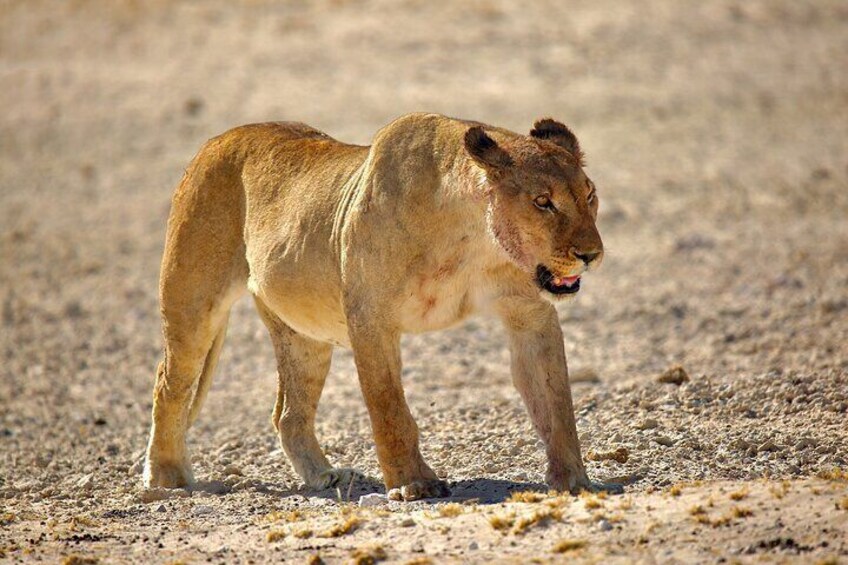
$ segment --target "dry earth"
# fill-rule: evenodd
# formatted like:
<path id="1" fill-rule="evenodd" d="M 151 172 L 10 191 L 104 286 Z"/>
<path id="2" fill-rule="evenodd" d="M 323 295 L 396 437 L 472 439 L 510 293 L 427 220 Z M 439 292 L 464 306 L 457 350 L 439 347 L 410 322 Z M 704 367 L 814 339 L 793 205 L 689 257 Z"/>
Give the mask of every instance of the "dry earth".
<path id="1" fill-rule="evenodd" d="M 671 562 L 848 562 L 848 159 L 848 6 L 840 1 L 591 2 L 408 1 L 229 2 L 0 0 L 0 560 L 123 563 L 305 561 L 318 553 L 324 560 L 468 562 L 510 561 Z M 578 299 L 560 309 L 572 369 L 581 436 L 592 476 L 626 482 L 626 495 L 506 502 L 513 492 L 543 490 L 543 454 L 510 382 L 504 336 L 493 320 L 477 319 L 449 332 L 406 338 L 404 382 L 421 429 L 424 454 L 454 487 L 454 504 L 398 503 L 359 510 L 357 496 L 380 488 L 358 485 L 349 492 L 304 492 L 278 447 L 269 422 L 275 379 L 271 345 L 248 300 L 238 304 L 207 409 L 190 437 L 197 475 L 205 481 L 196 492 L 141 492 L 138 469 L 147 431 L 154 369 L 161 349 L 156 290 L 169 194 L 202 141 L 238 123 L 276 119 L 303 120 L 345 140 L 365 143 L 376 129 L 402 113 L 421 110 L 468 117 L 524 131 L 540 116 L 553 115 L 572 125 L 582 140 L 601 198 L 601 229 L 609 252 L 603 268 L 586 280 Z M 338 351 L 319 413 L 319 434 L 332 460 L 377 475 L 375 454 L 349 351 Z M 691 378 L 680 385 L 657 382 L 660 374 L 679 364 Z"/>

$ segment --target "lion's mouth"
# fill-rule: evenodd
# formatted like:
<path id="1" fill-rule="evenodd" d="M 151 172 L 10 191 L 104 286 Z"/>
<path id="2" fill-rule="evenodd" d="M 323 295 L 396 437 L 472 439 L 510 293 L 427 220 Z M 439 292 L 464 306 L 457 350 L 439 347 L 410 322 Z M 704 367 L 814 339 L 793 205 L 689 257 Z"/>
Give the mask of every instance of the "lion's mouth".
<path id="1" fill-rule="evenodd" d="M 555 295 L 568 294 L 572 294 L 578 292 L 580 288 L 580 275 L 561 277 L 557 277 L 547 268 L 541 264 L 537 266 L 536 277 L 537 282 L 541 288 Z"/>

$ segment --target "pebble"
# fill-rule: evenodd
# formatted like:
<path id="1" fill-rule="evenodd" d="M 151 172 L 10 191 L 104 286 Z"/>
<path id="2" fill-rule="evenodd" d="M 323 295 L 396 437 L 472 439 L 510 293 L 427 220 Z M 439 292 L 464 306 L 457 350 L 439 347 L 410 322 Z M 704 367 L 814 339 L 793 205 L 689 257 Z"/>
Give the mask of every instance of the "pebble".
<path id="1" fill-rule="evenodd" d="M 165 505 L 164 504 L 160 504 L 157 508 L 156 511 L 162 513 L 167 511 L 167 509 Z"/>
<path id="2" fill-rule="evenodd" d="M 383 505 L 388 502 L 387 496 L 383 494 L 377 493 L 370 493 L 360 497 L 358 503 L 359 507 L 375 507 Z"/>
<path id="3" fill-rule="evenodd" d="M 214 509 L 210 506 L 204 505 L 197 505 L 192 510 L 192 514 L 196 516 L 208 515 L 214 513 Z"/>
<path id="4" fill-rule="evenodd" d="M 651 418 L 648 418 L 641 421 L 636 424 L 637 429 L 643 430 L 647 430 L 657 428 L 659 424 L 656 420 Z"/>
<path id="5" fill-rule="evenodd" d="M 658 436 L 653 439 L 658 444 L 666 447 L 670 447 L 674 445 L 674 440 L 666 436 Z"/>
<path id="6" fill-rule="evenodd" d="M 468 546 L 468 550 L 472 551 L 477 550 L 479 549 L 479 545 L 477 541 L 471 541 Z"/>
<path id="7" fill-rule="evenodd" d="M 678 365 L 668 369 L 660 375 L 657 379 L 658 382 L 668 384 L 673 384 L 679 386 L 691 379 L 688 374 L 682 366 Z"/>
<path id="8" fill-rule="evenodd" d="M 401 520 L 400 525 L 402 527 L 412 527 L 416 525 L 416 523 L 413 518 L 408 517 Z"/>
<path id="9" fill-rule="evenodd" d="M 234 464 L 228 464 L 224 469 L 224 475 L 232 475 L 241 476 L 243 473 L 240 467 Z"/>
<path id="10" fill-rule="evenodd" d="M 597 528 L 601 531 L 605 532 L 613 529 L 613 527 L 609 521 L 605 519 L 601 519 L 597 524 Z"/>
<path id="11" fill-rule="evenodd" d="M 779 448 L 772 440 L 767 440 L 761 444 L 757 448 L 757 452 L 778 451 Z"/>

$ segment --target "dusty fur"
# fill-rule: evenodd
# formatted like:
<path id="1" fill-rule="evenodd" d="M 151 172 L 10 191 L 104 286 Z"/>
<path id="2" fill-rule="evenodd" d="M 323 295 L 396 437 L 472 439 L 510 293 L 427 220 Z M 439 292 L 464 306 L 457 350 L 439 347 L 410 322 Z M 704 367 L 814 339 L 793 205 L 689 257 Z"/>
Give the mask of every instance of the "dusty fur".
<path id="1" fill-rule="evenodd" d="M 386 486 L 403 499 L 446 495 L 448 490 L 420 456 L 417 427 L 407 406 L 401 385 L 400 335 L 445 328 L 480 310 L 493 310 L 503 319 L 511 344 L 513 377 L 549 455 L 548 482 L 557 491 L 588 487 L 577 438 L 561 330 L 551 301 L 557 297 L 542 291 L 535 270 L 542 264 L 556 277 L 576 276 L 600 262 L 603 248 L 595 224 L 598 202 L 578 160 L 577 140 L 566 126 L 544 119 L 530 136 L 437 115 L 414 114 L 397 119 L 377 133 L 370 147 L 344 144 L 302 123 L 270 123 L 241 126 L 209 141 L 194 158 L 174 195 L 161 273 L 160 297 L 166 351 L 155 384 L 153 417 L 144 478 L 146 486 L 183 487 L 193 482 L 185 435 L 201 408 L 225 334 L 229 310 L 237 298 L 250 291 L 273 342 L 278 360 L 279 388 L 272 419 L 282 446 L 298 474 L 312 488 L 326 488 L 355 478 L 354 470 L 332 468 L 314 434 L 314 418 L 334 346 L 352 347 Z M 542 194 L 552 208 L 534 205 Z"/>

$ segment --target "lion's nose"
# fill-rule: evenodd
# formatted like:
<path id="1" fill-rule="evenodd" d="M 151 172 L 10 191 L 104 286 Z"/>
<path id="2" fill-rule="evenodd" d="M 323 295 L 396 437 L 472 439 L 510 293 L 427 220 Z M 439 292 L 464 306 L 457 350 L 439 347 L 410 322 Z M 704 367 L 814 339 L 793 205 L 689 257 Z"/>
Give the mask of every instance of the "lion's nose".
<path id="1" fill-rule="evenodd" d="M 583 261 L 587 266 L 598 257 L 601 253 L 601 251 L 589 251 L 591 252 L 576 253 L 574 254 L 576 258 Z"/>

